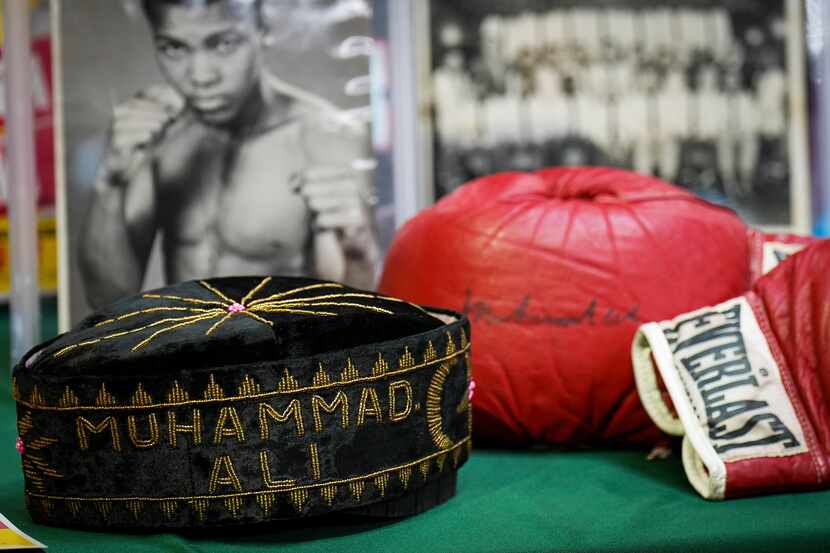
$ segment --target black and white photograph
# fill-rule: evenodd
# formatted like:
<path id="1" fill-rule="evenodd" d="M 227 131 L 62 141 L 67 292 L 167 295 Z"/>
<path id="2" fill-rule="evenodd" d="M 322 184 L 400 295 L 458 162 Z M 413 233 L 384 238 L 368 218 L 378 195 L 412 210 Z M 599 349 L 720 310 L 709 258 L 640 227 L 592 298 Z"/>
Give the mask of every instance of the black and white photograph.
<path id="1" fill-rule="evenodd" d="M 59 118 L 58 185 L 64 197 L 62 224 L 62 328 L 119 297 L 173 282 L 226 275 L 267 274 L 310 276 L 371 289 L 381 256 L 375 216 L 379 196 L 374 177 L 375 160 L 371 151 L 370 65 L 372 6 L 367 0 L 86 0 L 82 2 L 53 1 L 56 23 L 55 55 Z"/>
<path id="2" fill-rule="evenodd" d="M 438 199 L 469 180 L 498 171 L 524 171 L 560 165 L 609 165 L 658 176 L 737 211 L 747 223 L 763 227 L 805 231 L 809 228 L 809 200 L 803 31 L 799 1 L 730 0 L 723 2 L 680 0 L 488 1 L 447 1 L 430 3 L 431 115 L 434 187 Z"/>

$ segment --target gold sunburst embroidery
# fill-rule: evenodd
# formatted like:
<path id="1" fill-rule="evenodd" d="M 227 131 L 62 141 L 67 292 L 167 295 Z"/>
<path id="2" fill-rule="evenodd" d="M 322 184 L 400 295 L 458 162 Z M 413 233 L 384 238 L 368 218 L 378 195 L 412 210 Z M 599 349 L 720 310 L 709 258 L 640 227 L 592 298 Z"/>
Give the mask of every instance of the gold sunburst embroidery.
<path id="1" fill-rule="evenodd" d="M 212 321 L 211 326 L 204 333 L 209 336 L 229 320 L 243 316 L 272 327 L 274 323 L 260 315 L 295 314 L 328 317 L 338 317 L 337 308 L 354 308 L 370 312 L 389 315 L 393 314 L 392 310 L 360 302 L 364 299 L 374 299 L 401 303 L 397 299 L 368 293 L 352 292 L 335 292 L 345 287 L 337 283 L 321 283 L 304 286 L 273 294 L 263 298 L 253 299 L 271 281 L 272 277 L 265 277 L 239 300 L 235 300 L 205 281 L 198 281 L 202 286 L 219 299 L 213 300 L 174 295 L 146 293 L 141 296 L 146 299 L 155 299 L 181 303 L 186 305 L 156 306 L 130 312 L 99 322 L 94 326 L 102 327 L 127 319 L 153 313 L 163 313 L 163 318 L 146 324 L 110 333 L 98 338 L 83 341 L 69 345 L 57 351 L 53 356 L 60 357 L 76 349 L 94 345 L 104 341 L 140 334 L 143 338 L 132 347 L 130 351 L 136 351 L 146 346 L 163 334 L 181 329 L 206 321 Z M 297 294 L 317 290 L 323 293 L 304 297 Z"/>

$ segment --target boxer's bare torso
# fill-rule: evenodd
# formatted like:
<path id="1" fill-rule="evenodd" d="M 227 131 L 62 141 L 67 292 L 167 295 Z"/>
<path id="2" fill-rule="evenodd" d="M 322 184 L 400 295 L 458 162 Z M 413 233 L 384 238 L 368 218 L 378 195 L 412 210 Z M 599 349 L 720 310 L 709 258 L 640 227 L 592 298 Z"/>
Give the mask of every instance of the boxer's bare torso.
<path id="1" fill-rule="evenodd" d="M 155 199 L 159 221 L 167 280 L 174 282 L 211 275 L 219 276 L 235 274 L 274 274 L 297 275 L 308 273 L 308 253 L 310 234 L 310 213 L 305 201 L 292 186 L 292 176 L 308 165 L 304 126 L 309 124 L 308 115 L 293 101 L 285 105 L 285 114 L 275 123 L 249 136 L 231 137 L 225 132 L 204 125 L 194 118 L 186 115 L 171 126 L 164 141 L 156 147 Z"/>
<path id="2" fill-rule="evenodd" d="M 125 169 L 121 181 L 104 178 L 98 182 L 83 238 L 82 263 L 89 300 L 97 306 L 140 289 L 154 239 L 159 236 L 166 283 L 215 276 L 255 274 L 311 275 L 370 287 L 375 253 L 369 213 L 362 205 L 361 190 L 365 190 L 370 174 L 350 169 L 353 162 L 366 154 L 366 136 L 362 126 L 344 121 L 336 109 L 314 97 L 281 85 L 274 93 L 266 109 L 247 130 L 206 124 L 188 108 L 180 108 L 153 143 L 134 156 L 133 169 Z"/>

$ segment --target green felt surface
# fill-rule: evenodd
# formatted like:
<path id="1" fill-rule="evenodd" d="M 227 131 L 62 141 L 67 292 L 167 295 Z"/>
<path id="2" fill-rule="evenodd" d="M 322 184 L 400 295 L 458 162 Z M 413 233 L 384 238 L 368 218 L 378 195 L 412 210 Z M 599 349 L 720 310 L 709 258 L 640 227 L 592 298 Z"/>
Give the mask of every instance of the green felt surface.
<path id="1" fill-rule="evenodd" d="M 442 552 L 492 551 L 507 552 L 558 551 L 830 551 L 830 492 L 781 495 L 711 504 L 697 497 L 686 481 L 679 459 L 647 462 L 643 452 L 474 451 L 472 459 L 461 469 L 457 496 L 447 503 L 414 518 L 388 522 L 328 520 L 281 524 L 194 535 L 158 534 L 129 534 L 67 530 L 32 524 L 23 505 L 21 465 L 15 447 L 15 414 L 6 376 L 0 386 L 0 511 L 22 529 L 49 546 L 49 551 L 277 551 L 324 552 L 347 551 Z M 1 357 L 8 360 L 8 315 L 0 312 Z M 44 337 L 55 333 L 54 304 L 48 304 L 44 319 Z"/>

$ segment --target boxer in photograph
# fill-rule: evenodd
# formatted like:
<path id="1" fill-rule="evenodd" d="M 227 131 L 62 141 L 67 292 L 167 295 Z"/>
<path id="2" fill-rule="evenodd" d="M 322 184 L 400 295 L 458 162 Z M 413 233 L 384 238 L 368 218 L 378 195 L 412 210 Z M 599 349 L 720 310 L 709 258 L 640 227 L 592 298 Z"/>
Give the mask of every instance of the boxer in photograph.
<path id="1" fill-rule="evenodd" d="M 610 145 L 610 122 L 609 105 L 605 98 L 597 95 L 587 94 L 577 96 L 574 103 L 576 109 L 577 135 L 591 141 L 595 146 L 604 151 L 608 151 Z"/>
<path id="2" fill-rule="evenodd" d="M 562 76 L 557 67 L 549 63 L 543 63 L 536 67 L 533 76 L 533 84 L 532 89 L 534 94 L 540 96 L 560 96 L 562 93 Z"/>
<path id="3" fill-rule="evenodd" d="M 521 36 L 521 27 L 523 23 L 520 17 L 515 16 L 513 17 L 505 17 L 502 28 L 501 41 L 505 61 L 508 66 L 516 63 L 528 38 Z"/>
<path id="4" fill-rule="evenodd" d="M 764 70 L 757 76 L 757 86 L 761 125 L 760 130 L 762 137 L 767 140 L 773 140 L 780 139 L 785 136 L 787 129 L 786 113 L 787 85 L 786 75 L 783 68 L 771 61 Z"/>
<path id="5" fill-rule="evenodd" d="M 481 61 L 486 79 L 497 90 L 503 89 L 506 70 L 503 41 L 503 31 L 504 21 L 502 17 L 495 15 L 489 15 L 482 20 L 479 29 L 479 33 L 481 45 Z"/>
<path id="6" fill-rule="evenodd" d="M 665 85 L 657 97 L 660 141 L 660 174 L 664 179 L 673 180 L 677 177 L 679 165 L 681 144 L 691 136 L 693 127 L 692 114 L 692 101 L 687 87 L 682 65 L 677 65 L 669 69 L 666 76 Z"/>
<path id="7" fill-rule="evenodd" d="M 631 9 L 609 8 L 604 10 L 606 20 L 604 26 L 608 33 L 607 38 L 611 40 L 617 48 L 621 50 L 623 54 L 627 56 L 635 51 L 638 38 L 637 26 L 634 13 Z"/>
<path id="8" fill-rule="evenodd" d="M 562 139 L 566 135 L 568 116 L 566 100 L 561 91 L 548 90 L 544 92 L 538 92 L 528 98 L 526 103 L 529 115 L 529 134 L 533 142 L 540 145 L 553 141 Z"/>
<path id="9" fill-rule="evenodd" d="M 353 162 L 365 155 L 368 137 L 362 124 L 344 118 L 334 106 L 277 80 L 265 67 L 265 49 L 270 37 L 259 0 L 145 0 L 143 5 L 153 36 L 158 64 L 167 84 L 151 86 L 115 108 L 108 147 L 102 162 L 81 241 L 81 268 L 90 305 L 99 306 L 141 288 L 155 236 L 160 233 L 165 279 L 170 282 L 233 274 L 312 275 L 365 287 L 372 285 L 378 252 L 371 214 L 372 195 L 366 170 Z"/>
<path id="10" fill-rule="evenodd" d="M 706 26 L 706 22 L 702 12 L 694 8 L 684 7 L 679 9 L 684 48 L 688 55 L 687 60 L 691 59 L 691 56 L 707 47 L 706 40 L 707 35 Z"/>
<path id="11" fill-rule="evenodd" d="M 736 46 L 733 32 L 728 12 L 724 7 L 710 9 L 707 15 L 708 22 L 706 26 L 709 33 L 709 39 L 714 56 L 716 60 L 724 60 L 728 58 L 730 54 Z"/>
<path id="12" fill-rule="evenodd" d="M 594 60 L 600 58 L 602 47 L 600 15 L 602 13 L 597 9 L 581 8 L 576 8 L 573 15 L 574 33 L 581 49 L 589 60 Z"/>
<path id="13" fill-rule="evenodd" d="M 672 36 L 671 13 L 668 9 L 653 9 L 645 12 L 644 17 L 645 28 L 644 45 L 647 58 L 653 60 L 657 59 L 673 46 L 676 38 Z"/>
<path id="14" fill-rule="evenodd" d="M 459 145 L 465 138 L 470 136 L 470 130 L 459 110 L 463 110 L 476 100 L 475 86 L 469 74 L 465 71 L 463 53 L 458 49 L 452 49 L 444 56 L 442 64 L 433 72 L 433 102 L 436 112 L 437 125 L 442 141 L 450 145 Z"/>
<path id="15" fill-rule="evenodd" d="M 543 15 L 542 28 L 543 39 L 548 49 L 558 54 L 553 57 L 559 57 L 568 44 L 570 35 L 573 31 L 573 29 L 568 28 L 565 16 L 562 9 L 553 9 Z"/>
<path id="16" fill-rule="evenodd" d="M 464 166 L 464 160 L 478 135 L 478 107 L 476 95 L 475 84 L 470 76 L 465 70 L 465 61 L 461 49 L 453 48 L 444 55 L 442 65 L 433 72 L 433 102 L 436 129 L 441 143 L 440 156 L 437 162 L 442 192 L 447 194 L 471 178 Z"/>
<path id="17" fill-rule="evenodd" d="M 711 155 L 717 156 L 714 146 L 725 131 L 726 107 L 724 96 L 719 89 L 717 70 L 714 65 L 707 64 L 699 67 L 696 90 L 690 95 L 694 124 L 694 138 L 700 145 L 702 151 L 711 152 Z M 707 167 L 699 172 L 699 181 L 704 190 L 714 188 L 722 175 L 716 174 L 719 161 L 705 165 Z"/>

